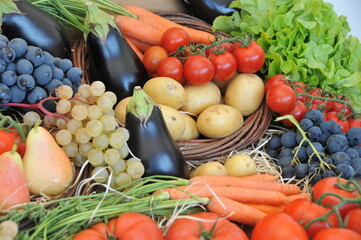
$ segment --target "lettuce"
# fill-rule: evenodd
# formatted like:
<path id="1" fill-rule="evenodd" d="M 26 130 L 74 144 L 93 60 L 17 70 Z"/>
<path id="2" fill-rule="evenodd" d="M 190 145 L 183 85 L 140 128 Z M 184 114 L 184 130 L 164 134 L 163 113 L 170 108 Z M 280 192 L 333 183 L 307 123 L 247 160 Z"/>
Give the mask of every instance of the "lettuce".
<path id="1" fill-rule="evenodd" d="M 261 71 L 268 78 L 275 74 L 281 73 L 292 76 L 296 80 L 302 81 L 311 87 L 320 87 L 326 90 L 347 95 L 356 111 L 361 113 L 361 47 L 360 40 L 350 34 L 350 28 L 345 16 L 340 16 L 333 10 L 333 5 L 322 0 L 233 0 L 229 7 L 237 9 L 231 16 L 219 16 L 214 21 L 212 27 L 214 31 L 219 30 L 235 36 L 251 35 L 266 50 L 266 62 Z"/>

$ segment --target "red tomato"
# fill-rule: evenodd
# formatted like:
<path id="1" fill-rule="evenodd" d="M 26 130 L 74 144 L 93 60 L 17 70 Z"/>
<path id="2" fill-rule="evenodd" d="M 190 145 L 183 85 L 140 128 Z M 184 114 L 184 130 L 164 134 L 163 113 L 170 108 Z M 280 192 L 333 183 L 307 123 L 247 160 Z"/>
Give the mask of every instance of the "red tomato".
<path id="1" fill-rule="evenodd" d="M 167 50 L 169 54 L 170 53 L 176 52 L 180 46 L 186 46 L 190 44 L 190 39 L 188 33 L 182 29 L 177 27 L 173 27 L 168 29 L 162 34 L 161 41 L 161 46 Z"/>
<path id="2" fill-rule="evenodd" d="M 193 214 L 188 215 L 193 218 L 182 218 L 175 220 L 169 229 L 166 235 L 165 240 L 197 240 L 202 239 L 225 240 L 248 240 L 247 236 L 242 229 L 235 224 L 226 219 L 222 218 L 217 214 L 209 212 L 202 212 Z M 207 238 L 207 234 L 210 235 Z"/>
<path id="3" fill-rule="evenodd" d="M 345 218 L 346 227 L 349 229 L 353 230 L 361 234 L 361 226 L 360 222 L 361 218 L 361 207 L 353 209 L 352 210 L 348 212 Z"/>
<path id="4" fill-rule="evenodd" d="M 350 127 L 349 128 L 349 123 L 347 119 L 342 119 L 339 117 L 339 113 L 335 112 L 328 112 L 324 114 L 325 120 L 325 121 L 332 120 L 336 121 L 341 127 L 342 128 L 342 132 L 347 132 Z"/>
<path id="5" fill-rule="evenodd" d="M 3 152 L 11 151 L 16 139 L 16 138 L 12 133 L 2 130 L 0 130 L 0 154 L 5 153 Z"/>
<path id="6" fill-rule="evenodd" d="M 111 220 L 108 224 L 102 223 L 95 224 L 95 225 L 88 229 L 81 231 L 74 236 L 72 240 L 89 240 L 87 239 L 96 240 L 117 239 L 138 240 L 136 239 L 159 240 L 164 240 L 162 232 L 158 226 L 155 221 L 148 216 L 144 214 L 128 212 L 121 215 L 117 218 Z"/>
<path id="7" fill-rule="evenodd" d="M 233 47 L 233 45 L 229 42 L 226 42 L 219 44 L 219 46 L 215 46 L 210 48 L 205 51 L 206 56 L 209 57 L 214 53 L 217 54 L 228 51 L 229 52 L 231 52 Z"/>
<path id="8" fill-rule="evenodd" d="M 334 111 L 345 117 L 350 117 L 352 114 L 351 108 L 350 107 L 345 105 L 345 104 L 337 102 L 333 102 L 332 109 L 332 111 Z"/>
<path id="9" fill-rule="evenodd" d="M 295 104 L 295 106 L 291 111 L 284 113 L 280 114 L 283 116 L 286 115 L 291 115 L 299 122 L 302 120 L 304 115 L 308 110 L 305 104 L 301 101 L 297 100 Z M 286 126 L 290 126 L 291 127 L 295 125 L 292 122 L 287 119 L 286 119 L 282 121 Z"/>
<path id="10" fill-rule="evenodd" d="M 277 85 L 269 89 L 266 95 L 266 102 L 272 111 L 279 113 L 282 113 L 292 111 L 292 109 L 294 109 L 296 101 L 296 95 L 292 88 L 286 85 Z"/>
<path id="11" fill-rule="evenodd" d="M 286 84 L 286 80 L 285 80 L 287 76 L 282 74 L 277 74 L 273 76 L 268 79 L 265 84 L 265 92 L 267 93 L 270 88 L 274 86 L 282 84 Z"/>
<path id="12" fill-rule="evenodd" d="M 219 81 L 226 81 L 233 77 L 236 72 L 237 68 L 236 65 L 237 65 L 235 57 L 229 52 L 225 52 L 221 54 L 212 54 L 209 60 L 213 63 L 214 67 L 214 74 L 213 79 Z"/>
<path id="13" fill-rule="evenodd" d="M 157 46 L 152 46 L 145 51 L 143 58 L 143 62 L 144 66 L 149 73 L 157 73 L 157 70 L 159 65 L 162 60 L 168 57 L 168 53 L 167 52 L 163 47 Z"/>
<path id="14" fill-rule="evenodd" d="M 325 229 L 321 231 L 317 234 L 313 240 L 361 240 L 361 235 L 354 231 L 346 228 L 331 228 L 329 229 Z"/>
<path id="15" fill-rule="evenodd" d="M 312 189 L 313 195 L 316 201 L 324 194 L 327 193 L 333 193 L 341 196 L 347 198 L 355 198 L 355 195 L 351 192 L 342 189 L 337 186 L 339 180 L 342 184 L 343 183 L 347 182 L 347 180 L 342 178 L 334 177 L 328 177 L 323 179 L 322 179 L 315 184 Z M 336 205 L 342 201 L 340 199 L 334 196 L 325 196 L 322 201 L 322 205 L 326 207 L 331 208 Z M 341 208 L 339 210 L 342 216 L 344 216 L 351 210 L 357 207 L 357 205 L 353 204 L 350 203 L 345 205 Z"/>
<path id="16" fill-rule="evenodd" d="M 306 96 L 300 95 L 298 94 L 305 94 L 306 92 L 306 85 L 304 83 L 297 81 L 292 82 L 293 88 L 296 94 L 296 98 L 300 101 L 304 103 L 306 103 Z"/>
<path id="17" fill-rule="evenodd" d="M 350 119 L 348 120 L 349 126 L 349 128 L 356 127 L 361 127 L 361 119 Z"/>
<path id="18" fill-rule="evenodd" d="M 323 216 L 329 212 L 330 210 L 315 203 L 310 200 L 304 199 L 298 199 L 291 202 L 286 205 L 283 212 L 286 213 L 303 226 L 303 227 L 312 220 Z M 334 213 L 328 217 L 326 221 L 317 221 L 311 224 L 306 230 L 306 232 L 309 236 L 314 237 L 317 233 L 323 229 L 331 228 L 334 227 L 338 227 L 338 220 L 337 215 Z"/>
<path id="19" fill-rule="evenodd" d="M 262 219 L 254 228 L 252 233 L 251 240 L 287 240 L 285 239 L 294 240 L 308 240 L 307 234 L 300 224 L 297 223 L 292 217 L 285 213 L 272 213 L 262 218 Z"/>
<path id="20" fill-rule="evenodd" d="M 241 47 L 243 46 L 239 43 L 235 43 L 233 46 L 232 54 L 236 57 L 237 63 L 237 70 L 242 73 L 254 73 L 260 70 L 262 67 L 264 63 L 265 59 L 265 53 L 263 49 L 257 42 L 253 41 L 251 41 L 249 45 L 246 47 Z"/>
<path id="21" fill-rule="evenodd" d="M 211 61 L 207 58 L 200 55 L 193 55 L 186 60 L 184 64 L 184 76 L 186 81 L 193 85 L 202 85 L 212 80 L 213 76 L 214 76 L 215 70 L 214 66 Z"/>
<path id="22" fill-rule="evenodd" d="M 157 75 L 161 77 L 169 77 L 174 79 L 177 81 L 183 83 L 181 82 L 183 75 L 183 68 L 182 64 L 179 59 L 178 59 L 174 57 L 167 57 L 159 63 L 158 69 L 157 71 Z"/>

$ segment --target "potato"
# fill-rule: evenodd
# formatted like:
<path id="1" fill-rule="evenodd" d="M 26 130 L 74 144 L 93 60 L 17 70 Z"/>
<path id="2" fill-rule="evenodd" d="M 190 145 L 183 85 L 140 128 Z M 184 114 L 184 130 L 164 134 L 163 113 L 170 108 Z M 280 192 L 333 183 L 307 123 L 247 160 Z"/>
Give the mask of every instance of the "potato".
<path id="1" fill-rule="evenodd" d="M 197 167 L 191 176 L 193 177 L 198 176 L 211 176 L 209 175 L 216 176 L 214 175 L 221 176 L 227 176 L 228 174 L 227 170 L 224 165 L 216 161 L 211 161 L 213 162 L 208 162 Z"/>
<path id="2" fill-rule="evenodd" d="M 161 110 L 164 119 L 168 129 L 173 139 L 176 141 L 181 137 L 186 128 L 186 124 L 185 119 L 182 114 L 175 109 L 166 105 L 158 104 Z"/>
<path id="3" fill-rule="evenodd" d="M 221 96 L 220 89 L 212 82 L 208 82 L 208 83 L 201 85 L 196 86 L 194 85 L 187 85 L 184 87 L 186 94 L 186 98 L 185 103 L 179 108 L 183 111 L 191 113 L 195 115 L 199 115 L 203 110 L 212 105 L 218 104 L 220 102 Z"/>
<path id="4" fill-rule="evenodd" d="M 130 96 L 121 100 L 116 106 L 114 110 L 116 119 L 122 123 L 125 124 L 126 116 L 126 107 L 129 102 L 131 98 Z"/>
<path id="5" fill-rule="evenodd" d="M 220 138 L 228 136 L 233 133 L 240 129 L 244 125 L 244 120 L 242 114 L 234 107 L 223 104 L 218 104 L 209 107 L 202 112 L 199 116 L 197 120 L 197 127 L 200 133 L 209 138 Z"/>
<path id="6" fill-rule="evenodd" d="M 188 114 L 182 113 L 183 116 L 185 120 L 186 126 L 185 130 L 178 140 L 189 140 L 198 139 L 199 137 L 199 130 L 198 132 L 196 121 L 190 116 Z"/>
<path id="7" fill-rule="evenodd" d="M 144 84 L 143 89 L 157 104 L 161 104 L 169 106 L 175 109 L 179 109 L 185 102 L 186 96 L 184 88 L 180 83 L 173 79 L 168 77 L 155 77 L 150 79 Z"/>
<path id="8" fill-rule="evenodd" d="M 254 161 L 250 156 L 243 154 L 236 154 L 227 159 L 224 165 L 228 172 L 229 176 L 241 177 L 248 176 L 256 174 L 257 169 Z"/>
<path id="9" fill-rule="evenodd" d="M 243 116 L 248 116 L 255 112 L 260 106 L 264 98 L 265 92 L 264 88 L 264 84 L 261 78 L 254 74 L 240 74 L 232 79 L 227 88 L 225 94 L 225 103 L 230 106 L 232 106 L 236 108 L 240 111 Z"/>

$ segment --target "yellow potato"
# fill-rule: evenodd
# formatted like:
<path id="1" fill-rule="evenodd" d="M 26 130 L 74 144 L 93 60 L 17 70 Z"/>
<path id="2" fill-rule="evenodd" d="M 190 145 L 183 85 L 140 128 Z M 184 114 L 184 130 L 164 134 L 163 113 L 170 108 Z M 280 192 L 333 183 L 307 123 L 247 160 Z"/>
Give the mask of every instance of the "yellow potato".
<path id="1" fill-rule="evenodd" d="M 265 95 L 264 84 L 261 78 L 254 74 L 240 74 L 233 78 L 228 85 L 225 94 L 225 103 L 236 108 L 241 112 L 243 116 L 248 116 L 255 112 L 260 106 L 263 100 Z"/>
<path id="2" fill-rule="evenodd" d="M 150 79 L 144 84 L 143 89 L 157 104 L 161 104 L 169 106 L 175 109 L 178 109 L 184 104 L 186 96 L 184 88 L 180 83 L 173 79 L 168 77 L 155 77 Z"/>
<path id="3" fill-rule="evenodd" d="M 220 90 L 217 86 L 217 85 L 212 82 L 208 82 L 208 83 L 201 85 L 197 86 L 193 85 L 187 85 L 184 87 L 186 94 L 186 98 L 185 103 L 181 106 L 180 110 L 187 112 L 197 115 L 199 115 L 203 110 L 212 105 L 218 104 L 220 102 L 221 96 Z"/>
<path id="4" fill-rule="evenodd" d="M 164 119 L 168 129 L 173 139 L 176 141 L 181 137 L 186 128 L 186 122 L 184 116 L 179 112 L 175 109 L 166 105 L 158 104 L 162 113 Z"/>
<path id="5" fill-rule="evenodd" d="M 120 122 L 120 123 L 125 124 L 126 116 L 126 107 L 129 102 L 131 98 L 130 96 L 121 100 L 116 106 L 114 110 L 116 119 Z"/>
<path id="6" fill-rule="evenodd" d="M 220 138 L 228 136 L 233 133 L 240 129 L 244 124 L 244 120 L 242 114 L 234 107 L 222 104 L 218 104 L 209 107 L 202 112 L 199 116 L 197 120 L 197 127 L 200 133 L 205 136 L 209 138 Z"/>
<path id="7" fill-rule="evenodd" d="M 182 113 L 182 117 L 183 116 L 185 120 L 186 126 L 185 130 L 178 140 L 189 140 L 198 139 L 199 137 L 199 130 L 198 132 L 196 121 L 190 116 L 188 114 Z"/>
<path id="8" fill-rule="evenodd" d="M 231 176 L 240 177 L 248 176 L 256 174 L 257 169 L 254 161 L 250 156 L 243 154 L 236 154 L 227 159 L 224 165 L 227 170 L 229 175 Z"/>
<path id="9" fill-rule="evenodd" d="M 213 162 L 208 162 L 204 164 L 203 164 L 196 168 L 192 175 L 192 177 L 199 176 L 227 176 L 228 174 L 227 170 L 224 165 L 216 161 L 211 161 Z"/>

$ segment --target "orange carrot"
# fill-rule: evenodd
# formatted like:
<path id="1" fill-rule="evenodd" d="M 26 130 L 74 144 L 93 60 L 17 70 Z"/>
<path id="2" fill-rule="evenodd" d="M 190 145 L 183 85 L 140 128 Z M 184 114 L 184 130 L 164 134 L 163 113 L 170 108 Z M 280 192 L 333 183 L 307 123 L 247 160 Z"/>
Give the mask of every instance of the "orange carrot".
<path id="1" fill-rule="evenodd" d="M 210 42 L 215 40 L 215 35 L 211 33 L 204 31 L 193 29 L 189 27 L 184 26 L 169 20 L 150 11 L 139 7 L 133 6 L 125 6 L 123 7 L 134 14 L 134 15 L 139 16 L 138 20 L 140 21 L 144 21 L 145 24 L 151 24 L 150 26 L 157 29 L 161 29 L 162 25 L 164 27 L 164 31 L 172 27 L 177 27 L 181 28 L 187 32 L 192 42 L 199 43 L 210 44 Z"/>
<path id="2" fill-rule="evenodd" d="M 160 45 L 160 43 L 162 32 L 156 29 L 151 26 L 144 23 L 134 18 L 122 15 L 118 15 L 115 17 L 115 21 L 117 25 L 124 35 L 140 40 L 147 43 L 151 45 Z"/>
<path id="3" fill-rule="evenodd" d="M 242 177 L 242 179 L 250 180 L 254 181 L 258 181 L 273 182 L 279 179 L 279 176 L 276 176 L 268 174 L 255 174 L 253 175 Z"/>
<path id="4" fill-rule="evenodd" d="M 207 184 L 211 186 L 228 186 L 246 188 L 265 190 L 272 191 L 276 191 L 284 193 L 286 195 L 292 195 L 300 193 L 300 189 L 297 185 L 293 184 L 289 184 L 273 182 L 254 181 L 232 176 L 198 176 L 190 179 L 190 183 L 203 183 Z"/>
<path id="5" fill-rule="evenodd" d="M 140 40 L 134 38 L 129 36 L 126 36 L 127 39 L 139 50 L 142 54 L 143 55 L 147 49 L 151 47 L 152 45 L 149 44 Z"/>
<path id="6" fill-rule="evenodd" d="M 190 193 L 200 197 L 207 197 L 220 196 L 227 197 L 233 200 L 245 203 L 260 203 L 274 205 L 279 205 L 287 203 L 286 202 L 284 193 L 273 191 L 268 191 L 264 190 L 243 188 L 235 187 L 213 186 L 203 186 L 191 185 L 189 186 L 180 186 L 176 188 L 168 188 L 155 192 L 156 193 L 168 191 L 170 195 L 170 199 L 176 200 L 177 199 L 185 199 L 191 197 Z"/>
<path id="7" fill-rule="evenodd" d="M 126 36 L 124 35 L 125 38 L 129 45 L 139 58 L 142 62 L 143 60 L 143 54 L 139 48 L 135 46 L 131 40 Z"/>
<path id="8" fill-rule="evenodd" d="M 276 212 L 282 212 L 285 206 L 284 204 L 282 205 L 275 205 L 261 204 L 249 203 L 245 203 L 246 205 L 256 209 L 267 214 L 273 213 Z"/>
<path id="9" fill-rule="evenodd" d="M 263 217 L 267 215 L 267 214 L 241 203 L 225 197 L 221 197 L 217 198 L 216 197 L 212 197 L 206 207 L 210 211 L 218 214 L 230 220 L 238 223 L 245 224 L 252 226 L 255 226 Z"/>
<path id="10" fill-rule="evenodd" d="M 311 194 L 309 193 L 300 193 L 298 194 L 297 194 L 286 196 L 286 201 L 288 202 L 292 201 L 296 199 L 309 199 L 311 198 Z"/>

